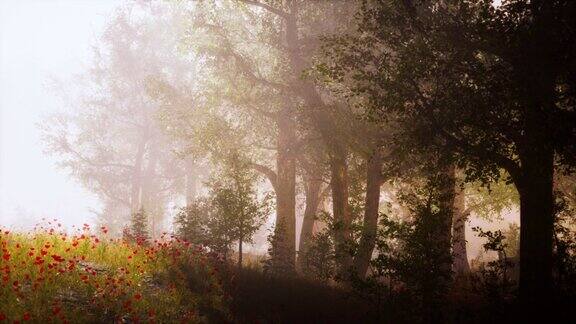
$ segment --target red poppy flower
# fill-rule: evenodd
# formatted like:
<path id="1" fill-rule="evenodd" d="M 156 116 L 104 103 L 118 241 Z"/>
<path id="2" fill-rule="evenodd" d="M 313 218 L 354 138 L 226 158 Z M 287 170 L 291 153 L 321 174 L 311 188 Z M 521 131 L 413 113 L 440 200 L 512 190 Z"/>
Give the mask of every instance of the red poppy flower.
<path id="1" fill-rule="evenodd" d="M 63 262 L 65 259 L 58 255 L 52 255 L 51 257 L 57 262 Z"/>

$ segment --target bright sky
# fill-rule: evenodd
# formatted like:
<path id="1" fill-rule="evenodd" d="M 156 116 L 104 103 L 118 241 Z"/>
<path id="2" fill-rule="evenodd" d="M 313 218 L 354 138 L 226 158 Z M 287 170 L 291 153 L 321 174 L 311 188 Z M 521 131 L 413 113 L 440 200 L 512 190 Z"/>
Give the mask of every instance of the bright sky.
<path id="1" fill-rule="evenodd" d="M 19 227 L 32 224 L 42 217 L 58 218 L 68 225 L 90 222 L 93 218 L 90 208 L 98 208 L 98 200 L 68 176 L 67 172 L 57 167 L 54 159 L 44 155 L 39 132 L 36 125 L 46 113 L 58 109 L 62 102 L 48 89 L 47 84 L 50 78 L 65 79 L 78 72 L 91 61 L 90 46 L 94 43 L 105 25 L 107 18 L 121 2 L 117 0 L 0 0 L 0 225 L 4 227 Z"/>

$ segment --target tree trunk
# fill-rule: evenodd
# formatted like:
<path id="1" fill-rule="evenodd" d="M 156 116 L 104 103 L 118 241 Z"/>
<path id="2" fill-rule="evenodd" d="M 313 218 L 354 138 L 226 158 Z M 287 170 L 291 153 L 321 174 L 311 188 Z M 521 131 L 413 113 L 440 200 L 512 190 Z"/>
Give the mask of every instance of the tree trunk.
<path id="1" fill-rule="evenodd" d="M 456 169 L 454 165 L 447 165 L 441 171 L 439 179 L 439 191 L 438 204 L 442 218 L 437 232 L 437 246 L 445 253 L 446 259 L 446 263 L 441 265 L 445 269 L 448 274 L 452 268 L 452 263 L 450 258 L 451 254 L 452 230 L 452 225 L 454 212 L 455 202 Z"/>
<path id="2" fill-rule="evenodd" d="M 375 244 L 379 212 L 379 204 L 382 179 L 381 175 L 382 169 L 382 159 L 378 148 L 367 161 L 367 171 L 366 178 L 367 184 L 365 202 L 364 219 L 362 233 L 358 250 L 354 260 L 354 266 L 356 274 L 361 278 L 365 277 L 372 255 Z"/>
<path id="3" fill-rule="evenodd" d="M 292 149 L 296 139 L 294 120 L 293 120 L 290 109 L 284 109 L 280 114 L 277 121 L 278 131 L 277 148 L 278 146 L 277 161 L 277 183 L 276 194 L 277 204 L 276 208 L 277 220 L 275 234 L 277 237 L 277 248 L 281 250 L 274 253 L 278 259 L 276 262 L 289 272 L 295 271 L 295 251 L 296 241 L 295 224 L 296 220 L 295 215 L 295 204 L 296 162 L 295 155 Z"/>
<path id="4" fill-rule="evenodd" d="M 145 177 L 142 181 L 141 188 L 142 186 L 141 192 L 140 205 L 145 211 L 148 217 L 147 221 L 150 225 L 150 235 L 152 240 L 155 240 L 157 229 L 157 219 L 161 214 L 158 200 L 158 194 L 156 191 L 156 170 L 158 163 L 159 156 L 158 155 L 158 147 L 152 145 L 149 150 L 148 163 L 144 172 Z"/>
<path id="5" fill-rule="evenodd" d="M 458 276 L 470 272 L 470 268 L 467 254 L 465 225 L 468 217 L 468 212 L 465 205 L 465 196 L 464 189 L 457 183 L 455 188 L 454 211 L 454 216 L 452 224 L 452 239 L 453 261 L 453 270 Z"/>
<path id="6" fill-rule="evenodd" d="M 239 240 L 239 247 L 238 264 L 238 268 L 240 268 L 242 267 L 243 259 L 243 240 L 241 237 Z"/>
<path id="7" fill-rule="evenodd" d="M 548 148 L 543 145 L 531 145 L 530 149 L 521 154 L 522 172 L 521 182 L 517 186 L 520 196 L 520 294 L 521 300 L 525 307 L 534 307 L 550 301 L 552 294 L 553 238 L 554 212 L 553 181 L 554 171 L 553 167 L 554 153 L 552 148 Z"/>
<path id="8" fill-rule="evenodd" d="M 192 159 L 188 159 L 185 163 L 185 193 L 186 203 L 188 207 L 193 203 L 196 198 L 197 194 L 197 176 L 195 168 L 195 164 Z"/>
<path id="9" fill-rule="evenodd" d="M 346 274 L 349 270 L 352 263 L 352 257 L 348 247 L 351 237 L 350 227 L 351 223 L 351 217 L 349 209 L 348 173 L 347 164 L 347 158 L 344 152 L 335 152 L 330 158 L 331 182 L 333 215 L 335 224 L 335 249 L 336 255 L 339 265 L 339 272 L 341 276 Z"/>
<path id="10" fill-rule="evenodd" d="M 136 152 L 134 165 L 132 174 L 131 185 L 131 194 L 130 198 L 131 210 L 131 214 L 134 214 L 138 212 L 141 206 L 141 200 L 142 178 L 142 167 L 146 144 L 145 140 L 141 140 L 138 146 L 137 152 Z"/>
<path id="11" fill-rule="evenodd" d="M 309 244 L 313 234 L 313 230 L 320 201 L 320 196 L 322 184 L 322 180 L 319 178 L 311 178 L 306 180 L 305 185 L 306 207 L 305 205 L 304 217 L 300 236 L 298 257 L 299 269 L 305 269 L 302 261 L 307 252 Z"/>

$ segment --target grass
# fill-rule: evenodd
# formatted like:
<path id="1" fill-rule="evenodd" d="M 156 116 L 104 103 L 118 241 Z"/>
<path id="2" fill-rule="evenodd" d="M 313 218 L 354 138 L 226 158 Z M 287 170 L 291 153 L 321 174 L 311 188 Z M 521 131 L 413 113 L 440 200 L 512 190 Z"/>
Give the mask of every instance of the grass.
<path id="1" fill-rule="evenodd" d="M 13 233 L 2 229 L 0 236 L 0 322 L 18 323 L 28 321 L 35 323 L 115 323 L 128 322 L 167 323 L 184 322 L 188 323 L 211 322 L 214 317 L 226 318 L 223 292 L 217 272 L 202 249 L 181 241 L 164 236 L 150 245 L 141 245 L 108 238 L 106 228 L 100 228 L 96 231 L 86 225 L 71 235 L 53 228 L 43 229 L 29 233 Z"/>

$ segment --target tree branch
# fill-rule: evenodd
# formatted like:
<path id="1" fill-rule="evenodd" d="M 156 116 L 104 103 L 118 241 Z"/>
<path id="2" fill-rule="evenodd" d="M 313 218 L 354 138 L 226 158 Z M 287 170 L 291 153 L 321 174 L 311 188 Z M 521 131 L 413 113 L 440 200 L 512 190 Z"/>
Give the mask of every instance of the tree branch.
<path id="1" fill-rule="evenodd" d="M 259 7 L 264 9 L 267 11 L 277 15 L 283 18 L 286 18 L 289 14 L 286 12 L 280 9 L 273 7 L 270 5 L 254 0 L 239 0 L 239 1 L 248 5 Z"/>
<path id="2" fill-rule="evenodd" d="M 522 174 L 520 166 L 510 158 L 493 151 L 481 147 L 477 145 L 473 145 L 451 134 L 440 128 L 441 136 L 447 141 L 451 143 L 456 149 L 462 153 L 467 154 L 473 153 L 476 157 L 481 158 L 481 156 L 485 156 L 507 171 L 516 183 L 520 183 Z"/>
<path id="3" fill-rule="evenodd" d="M 257 171 L 265 175 L 268 179 L 276 192 L 277 190 L 277 176 L 276 174 L 273 170 L 266 166 L 252 162 L 253 163 L 250 163 L 252 168 Z"/>

